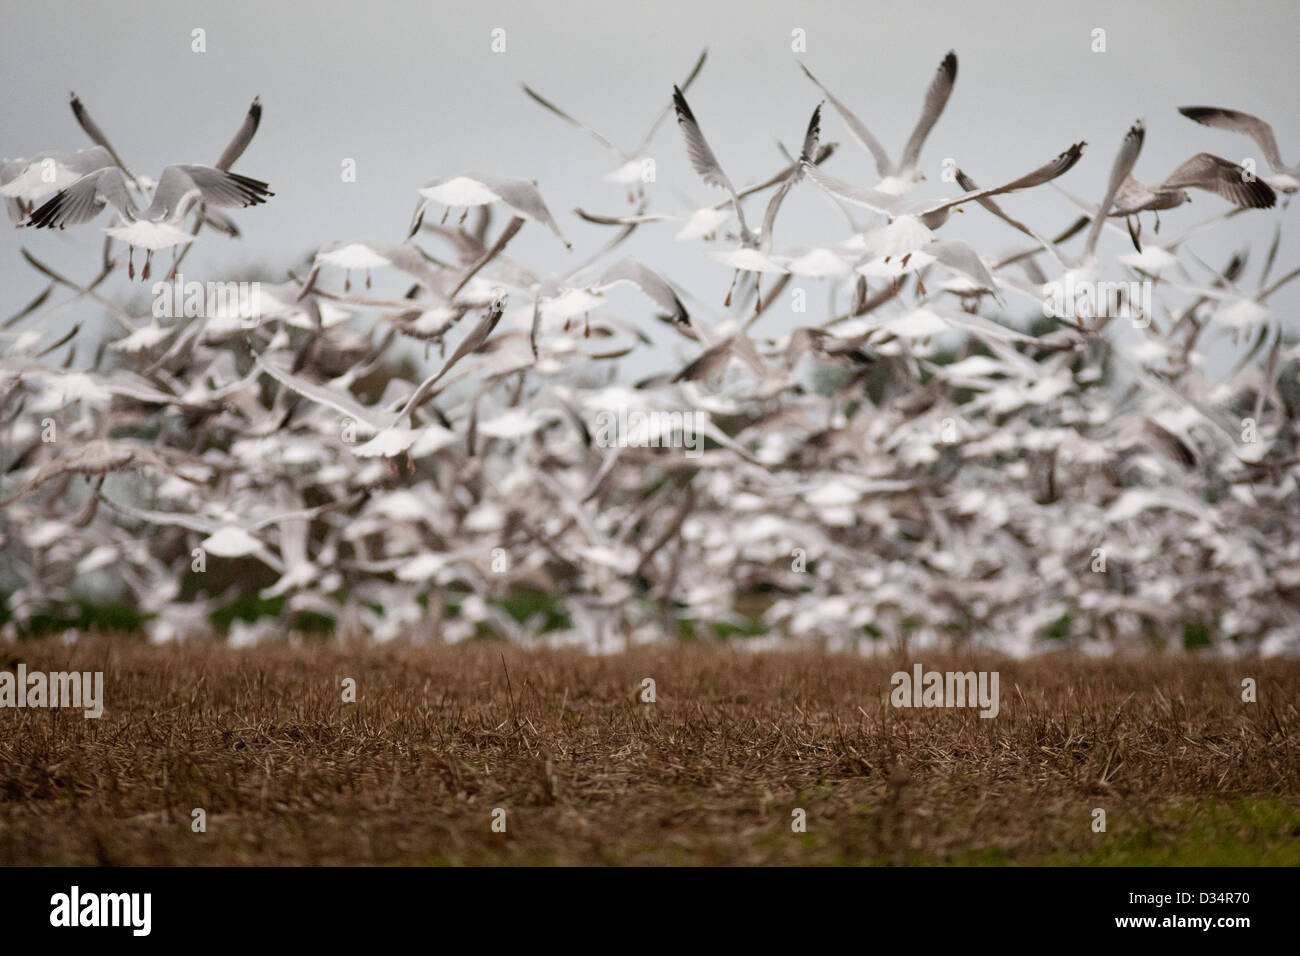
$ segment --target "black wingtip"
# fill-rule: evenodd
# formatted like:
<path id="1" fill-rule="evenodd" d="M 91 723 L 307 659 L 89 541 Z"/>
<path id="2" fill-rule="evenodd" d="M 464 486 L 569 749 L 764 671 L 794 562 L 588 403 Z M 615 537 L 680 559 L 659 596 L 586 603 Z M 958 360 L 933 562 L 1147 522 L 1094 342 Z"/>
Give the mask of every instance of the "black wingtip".
<path id="1" fill-rule="evenodd" d="M 698 124 L 682 92 L 678 86 L 674 85 L 673 90 L 674 90 L 673 101 L 676 114 L 679 124 L 684 123 Z"/>
<path id="2" fill-rule="evenodd" d="M 1261 179 L 1256 178 L 1248 184 L 1248 190 L 1253 208 L 1272 208 L 1276 205 L 1277 197 L 1275 190 Z"/>
<path id="3" fill-rule="evenodd" d="M 55 220 L 62 209 L 64 200 L 64 192 L 59 192 L 32 212 L 21 225 L 37 228 L 52 228 Z"/>

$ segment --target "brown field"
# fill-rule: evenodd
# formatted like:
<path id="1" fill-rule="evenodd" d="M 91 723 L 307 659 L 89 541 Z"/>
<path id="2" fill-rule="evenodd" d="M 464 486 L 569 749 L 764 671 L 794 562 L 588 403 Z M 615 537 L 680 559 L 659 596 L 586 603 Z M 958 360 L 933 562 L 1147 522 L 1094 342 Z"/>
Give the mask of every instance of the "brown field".
<path id="1" fill-rule="evenodd" d="M 213 643 L 157 648 L 97 640 L 71 647 L 46 641 L 0 647 L 0 669 L 104 670 L 106 710 L 98 721 L 72 711 L 0 710 L 0 864 L 850 864 L 871 863 L 1300 864 L 1300 662 L 1222 662 L 1180 658 L 1099 661 L 1059 656 L 1026 661 L 918 656 L 928 670 L 997 669 L 1001 676 L 1001 713 L 981 720 L 974 710 L 896 709 L 888 704 L 890 673 L 911 668 L 912 658 L 874 660 L 809 653 L 751 654 L 730 646 L 651 649 L 608 658 L 522 650 L 487 641 L 455 647 L 281 646 L 235 651 Z M 1258 682 L 1258 703 L 1240 701 L 1241 678 Z M 645 676 L 657 682 L 657 703 L 638 700 Z M 357 680 L 358 703 L 341 702 L 344 677 Z M 1093 808 L 1107 810 L 1107 833 L 1091 831 Z M 206 809 L 207 832 L 191 832 L 192 809 Z M 806 810 L 808 832 L 791 832 L 791 811 Z M 493 808 L 507 810 L 505 834 L 490 830 Z"/>

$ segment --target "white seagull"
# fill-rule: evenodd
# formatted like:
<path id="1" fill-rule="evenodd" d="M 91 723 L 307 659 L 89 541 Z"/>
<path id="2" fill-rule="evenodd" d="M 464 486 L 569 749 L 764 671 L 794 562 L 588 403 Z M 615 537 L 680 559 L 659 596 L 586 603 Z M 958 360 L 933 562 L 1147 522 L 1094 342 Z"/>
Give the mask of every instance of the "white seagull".
<path id="1" fill-rule="evenodd" d="M 414 213 L 408 239 L 420 229 L 428 206 L 434 202 L 448 207 L 442 218 L 444 223 L 452 207 L 466 207 L 461 218 L 468 214 L 468 207 L 502 202 L 519 217 L 545 224 L 570 250 L 573 246 L 564 236 L 545 203 L 536 185 L 528 181 L 496 179 L 474 174 L 470 174 L 432 180 L 419 189 L 421 199 Z"/>
<path id="2" fill-rule="evenodd" d="M 601 133 L 579 121 L 540 95 L 526 84 L 521 84 L 524 91 L 528 96 L 545 108 L 590 136 L 607 149 L 618 155 L 622 161 L 618 167 L 603 177 L 605 181 L 629 187 L 629 198 L 633 199 L 630 188 L 642 182 L 644 155 L 660 126 L 672 108 L 666 106 L 657 117 L 640 143 L 631 152 L 625 152 Z M 699 74 L 707 58 L 707 49 L 702 52 L 681 86 L 681 90 L 687 90 Z"/>
<path id="3" fill-rule="evenodd" d="M 819 87 L 833 106 L 843 117 L 855 139 L 873 155 L 880 178 L 876 190 L 900 196 L 910 190 L 915 183 L 925 179 L 918 166 L 920 152 L 926 139 L 942 113 L 952 92 L 957 73 L 958 60 L 955 52 L 949 51 L 942 61 L 927 91 L 921 115 L 903 150 L 900 162 L 893 164 L 884 149 L 859 118 L 821 84 L 802 63 L 801 68 L 811 81 Z"/>
<path id="4" fill-rule="evenodd" d="M 179 164 L 164 167 L 150 205 L 143 213 L 138 212 L 127 190 L 126 174 L 116 165 L 91 172 L 62 190 L 33 212 L 24 225 L 40 228 L 62 228 L 91 221 L 110 203 L 120 214 L 122 223 L 104 229 L 108 234 L 132 247 L 139 246 L 147 250 L 141 278 L 149 279 L 151 255 L 155 250 L 188 244 L 195 235 L 184 227 L 185 216 L 200 203 L 228 207 L 244 207 L 264 203 L 271 194 L 267 183 L 217 168 L 198 164 Z M 128 258 L 128 273 L 134 278 L 134 263 Z"/>
<path id="5" fill-rule="evenodd" d="M 735 270 L 724 304 L 730 306 L 732 293 L 740 272 L 762 273 L 766 272 L 785 273 L 789 271 L 770 257 L 773 226 L 781 204 L 789 191 L 801 178 L 806 168 L 814 168 L 819 145 L 820 129 L 820 104 L 814 111 L 808 126 L 800 156 L 768 204 L 762 226 L 757 232 L 750 229 L 745 219 L 739 195 L 708 144 L 680 88 L 674 86 L 674 103 L 678 122 L 692 167 L 704 184 L 727 190 L 739 227 L 739 248 L 730 252 L 714 253 L 714 257 Z M 761 297 L 756 297 L 756 309 L 761 310 Z"/>

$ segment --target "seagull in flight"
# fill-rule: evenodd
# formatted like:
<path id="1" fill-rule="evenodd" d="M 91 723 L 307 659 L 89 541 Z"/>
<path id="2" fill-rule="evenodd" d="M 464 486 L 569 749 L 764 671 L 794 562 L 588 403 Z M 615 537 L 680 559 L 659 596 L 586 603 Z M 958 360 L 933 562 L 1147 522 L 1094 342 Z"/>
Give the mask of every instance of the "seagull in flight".
<path id="1" fill-rule="evenodd" d="M 1287 166 L 1282 159 L 1273 128 L 1270 124 L 1254 115 L 1230 109 L 1202 106 L 1179 107 L 1180 113 L 1193 121 L 1212 128 L 1224 129 L 1246 134 L 1252 138 L 1262 151 L 1274 176 L 1264 177 L 1264 181 L 1276 191 L 1291 194 L 1300 190 L 1300 165 Z"/>
<path id="2" fill-rule="evenodd" d="M 60 191 L 31 214 L 24 225 L 40 228 L 58 228 L 90 222 L 109 204 L 120 214 L 121 223 L 104 229 L 109 235 L 133 247 L 140 246 L 147 250 L 141 279 L 149 279 L 151 255 L 155 250 L 184 245 L 194 240 L 194 234 L 183 227 L 186 216 L 200 203 L 223 207 L 245 207 L 264 203 L 272 194 L 267 183 L 214 167 L 196 164 L 178 164 L 164 167 L 150 205 L 143 213 L 138 211 L 128 191 L 126 173 L 115 164 L 87 174 Z M 134 263 L 128 258 L 128 274 L 134 279 Z"/>
<path id="3" fill-rule="evenodd" d="M 426 211 L 431 204 L 438 203 L 447 207 L 442 218 L 444 223 L 452 207 L 465 207 L 461 220 L 468 214 L 468 207 L 501 202 L 510 208 L 517 217 L 543 223 L 571 250 L 572 245 L 564 236 L 545 203 L 536 184 L 527 181 L 496 179 L 474 174 L 431 180 L 418 191 L 421 197 L 414 214 L 407 238 L 413 237 L 422 225 Z"/>
<path id="4" fill-rule="evenodd" d="M 880 190 L 859 188 L 828 175 L 813 165 L 805 165 L 803 173 L 832 196 L 889 216 L 889 225 L 865 235 L 864 242 L 867 250 L 882 258 L 879 265 L 895 276 L 909 267 L 918 268 L 928 262 L 928 256 L 938 259 L 945 267 L 969 277 L 972 281 L 996 295 L 996 283 L 974 249 L 961 242 L 940 242 L 934 231 L 946 223 L 954 211 L 960 212 L 964 204 L 1041 185 L 1056 179 L 1074 167 L 1082 156 L 1086 143 L 1081 141 L 1034 170 L 999 186 L 973 190 L 955 198 L 937 201 L 907 202 L 900 197 Z"/>
<path id="5" fill-rule="evenodd" d="M 862 121 L 838 99 L 801 63 L 801 68 L 805 74 L 825 95 L 831 104 L 844 119 L 855 139 L 874 156 L 880 180 L 876 187 L 876 191 L 896 195 L 904 195 L 917 182 L 925 179 L 918 166 L 920 152 L 926 139 L 941 115 L 952 92 L 957 73 L 958 61 L 955 52 L 949 51 L 941 62 L 927 91 L 921 115 L 903 150 L 900 161 L 895 165 L 879 142 L 870 132 Z"/>
<path id="6" fill-rule="evenodd" d="M 1049 162 L 1022 176 L 999 186 L 972 190 L 956 198 L 934 201 L 906 202 L 897 196 L 877 189 L 860 188 L 831 176 L 812 164 L 805 164 L 804 172 L 814 182 L 831 194 L 848 202 L 894 218 L 909 215 L 919 219 L 926 228 L 933 230 L 945 224 L 952 213 L 966 203 L 1034 187 L 1054 180 L 1070 170 L 1080 159 L 1087 144 L 1082 141 L 1073 145 Z"/>
<path id="7" fill-rule="evenodd" d="M 789 270 L 770 259 L 774 221 L 785 196 L 802 177 L 806 168 L 814 168 L 819 149 L 821 105 L 815 109 L 807 128 L 799 159 L 769 201 L 761 228 L 757 231 L 751 230 L 746 221 L 739 195 L 707 142 L 681 89 L 675 86 L 673 100 L 679 126 L 692 167 L 704 184 L 727 190 L 738 223 L 740 248 L 732 251 L 714 254 L 716 259 L 734 267 L 733 279 L 724 304 L 730 307 L 732 291 L 741 272 L 773 272 L 784 273 Z M 756 296 L 756 308 L 761 310 L 761 297 Z"/>
<path id="8" fill-rule="evenodd" d="M 629 190 L 629 201 L 635 201 L 631 189 L 634 184 L 638 185 L 637 194 L 644 195 L 640 187 L 643 157 L 660 126 L 671 110 L 671 106 L 665 107 L 656 118 L 641 142 L 630 152 L 625 152 L 601 133 L 579 121 L 542 96 L 526 84 L 521 84 L 526 95 L 557 116 L 586 133 L 607 149 L 618 155 L 622 162 L 617 168 L 603 177 L 605 181 L 626 186 Z M 682 91 L 687 90 L 699 74 L 707 58 L 707 49 L 702 52 L 681 86 Z"/>
<path id="9" fill-rule="evenodd" d="M 1276 193 L 1266 182 L 1250 175 L 1240 165 L 1209 153 L 1199 153 L 1183 163 L 1160 183 L 1148 185 L 1136 180 L 1131 172 L 1144 137 L 1144 126 L 1139 120 L 1130 131 L 1113 172 L 1119 172 L 1121 161 L 1131 155 L 1132 160 L 1118 180 L 1112 181 L 1107 200 L 1099 210 L 1091 210 L 1095 218 L 1089 237 L 1089 249 L 1093 249 L 1104 218 L 1121 218 L 1126 219 L 1134 246 L 1140 254 L 1140 212 L 1149 211 L 1156 213 L 1156 231 L 1160 230 L 1158 212 L 1186 204 L 1193 199 L 1186 190 L 1193 188 L 1215 193 L 1240 209 L 1271 208 L 1276 204 Z M 1090 208 L 1067 193 L 1068 197 L 1082 208 Z"/>

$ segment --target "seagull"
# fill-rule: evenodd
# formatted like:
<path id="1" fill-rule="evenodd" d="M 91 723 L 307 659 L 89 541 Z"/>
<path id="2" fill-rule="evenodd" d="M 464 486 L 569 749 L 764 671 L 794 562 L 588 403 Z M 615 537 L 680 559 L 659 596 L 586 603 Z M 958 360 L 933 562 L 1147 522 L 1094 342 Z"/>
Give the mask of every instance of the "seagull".
<path id="1" fill-rule="evenodd" d="M 567 276 L 533 281 L 528 290 L 533 296 L 534 305 L 529 334 L 529 342 L 534 361 L 540 358 L 538 342 L 543 320 L 558 317 L 564 319 L 566 331 L 571 319 L 578 314 L 587 314 L 596 306 L 602 304 L 604 291 L 616 285 L 624 284 L 632 285 L 659 307 L 660 311 L 657 317 L 681 330 L 691 328 L 690 316 L 671 284 L 657 273 L 635 259 L 624 258 L 607 267 L 596 280 L 588 285 L 573 277 L 586 271 L 585 267 Z M 635 336 L 646 342 L 651 341 L 638 330 L 631 330 Z M 589 336 L 592 328 L 589 318 L 585 326 L 584 337 Z"/>
<path id="2" fill-rule="evenodd" d="M 75 93 L 70 93 L 70 106 L 77 121 L 95 143 L 96 147 L 70 153 L 62 151 L 47 151 L 30 158 L 10 160 L 0 163 L 0 195 L 4 196 L 11 220 L 16 224 L 33 211 L 36 203 L 92 172 L 114 166 L 120 167 L 134 186 L 141 185 L 127 169 L 114 149 Z"/>
<path id="3" fill-rule="evenodd" d="M 314 257 L 313 266 L 298 298 L 306 297 L 314 288 L 322 266 L 331 265 L 345 270 L 345 291 L 350 291 L 352 270 L 366 270 L 365 287 L 371 288 L 371 269 L 392 267 L 410 276 L 433 293 L 442 293 L 442 284 L 432 268 L 437 263 L 431 261 L 416 244 L 408 240 L 400 244 L 383 244 L 363 242 L 331 242 L 321 248 Z"/>
<path id="4" fill-rule="evenodd" d="M 671 106 L 665 107 L 657 117 L 640 143 L 630 152 L 625 152 L 602 134 L 580 122 L 540 95 L 526 84 L 521 84 L 525 94 L 548 110 L 589 135 L 607 149 L 617 154 L 622 161 L 619 167 L 603 177 L 605 181 L 629 187 L 629 200 L 634 200 L 630 187 L 641 182 L 643 157 L 660 126 L 671 110 Z M 681 86 L 681 90 L 687 90 L 699 74 L 707 58 L 707 48 L 701 54 Z M 638 187 L 637 193 L 642 195 L 643 191 Z"/>
<path id="5" fill-rule="evenodd" d="M 130 171 L 77 95 L 73 92 L 70 99 L 70 106 L 77 122 L 96 145 L 107 151 L 113 163 L 124 171 L 130 185 L 144 197 L 157 185 L 146 177 L 138 177 Z M 262 114 L 261 97 L 255 97 L 240 128 L 215 164 L 218 169 L 229 170 L 247 148 L 258 128 Z M 239 230 L 230 218 L 199 206 L 198 220 L 193 228 L 195 235 L 203 225 L 207 225 L 232 238 L 239 236 Z M 185 253 L 181 253 L 179 261 L 183 261 Z"/>
<path id="6" fill-rule="evenodd" d="M 781 204 L 790 190 L 801 178 L 806 169 L 814 168 L 819 146 L 821 105 L 815 109 L 808 125 L 800 157 L 769 202 L 761 229 L 756 233 L 748 227 L 737 191 L 719 164 L 680 88 L 674 86 L 673 100 L 679 126 L 692 166 L 704 184 L 727 190 L 739 227 L 739 248 L 731 252 L 714 254 L 715 258 L 733 267 L 734 273 L 724 304 L 730 306 L 732 293 L 740 272 L 788 272 L 786 268 L 770 258 L 773 225 Z M 756 297 L 756 309 L 761 309 L 761 297 Z"/>
<path id="7" fill-rule="evenodd" d="M 1156 212 L 1156 231 L 1160 230 L 1158 212 L 1192 202 L 1187 189 L 1196 188 L 1215 193 L 1241 209 L 1273 207 L 1276 203 L 1276 192 L 1262 180 L 1249 176 L 1244 168 L 1235 163 L 1208 153 L 1199 153 L 1180 165 L 1163 182 L 1153 185 L 1142 184 L 1131 175 L 1131 166 L 1109 192 L 1108 212 L 1097 214 L 1089 234 L 1090 248 L 1095 248 L 1095 241 L 1105 217 L 1127 219 L 1130 236 L 1137 251 L 1141 254 L 1139 214 L 1144 211 Z M 1145 128 L 1140 121 L 1130 131 L 1130 136 L 1138 135 L 1132 157 L 1135 163 Z M 1089 208 L 1074 197 L 1068 197 L 1083 208 Z M 1126 136 L 1126 149 L 1121 151 L 1122 158 L 1128 149 L 1129 140 Z"/>
<path id="8" fill-rule="evenodd" d="M 418 191 L 421 197 L 414 214 L 408 237 L 414 236 L 421 226 L 428 206 L 433 203 L 445 205 L 444 223 L 452 207 L 466 207 L 462 220 L 470 207 L 502 202 L 519 217 L 544 224 L 571 250 L 572 244 L 565 238 L 546 205 L 536 185 L 528 181 L 495 179 L 474 174 L 431 180 Z"/>
<path id="9" fill-rule="evenodd" d="M 101 146 L 69 153 L 64 151 L 47 151 L 28 158 L 9 160 L 0 165 L 0 195 L 5 197 L 11 221 L 18 224 L 34 210 L 36 203 L 93 172 L 115 166 L 116 162 L 110 151 Z"/>
<path id="10" fill-rule="evenodd" d="M 179 164 L 164 167 L 150 205 L 142 214 L 138 212 L 127 190 L 125 173 L 116 165 L 89 173 L 59 192 L 31 214 L 24 225 L 40 228 L 62 228 L 91 221 L 109 204 L 121 214 L 122 223 L 104 229 L 112 237 L 147 250 L 141 279 L 149 279 L 151 254 L 158 249 L 172 248 L 192 242 L 194 235 L 183 227 L 184 218 L 200 203 L 226 207 L 245 207 L 264 203 L 273 194 L 265 182 L 205 165 Z M 128 258 L 128 275 L 134 279 L 134 264 Z"/>
<path id="11" fill-rule="evenodd" d="M 804 171 L 809 178 L 835 197 L 889 216 L 889 225 L 862 237 L 867 250 L 882 258 L 881 265 L 890 267 L 893 273 L 926 264 L 930 255 L 950 269 L 966 276 L 979 286 L 997 295 L 996 283 L 975 250 L 961 242 L 940 242 L 933 232 L 947 222 L 952 212 L 966 203 L 1034 187 L 1052 181 L 1071 169 L 1082 156 L 1086 143 L 1079 142 L 1035 170 L 1002 185 L 968 192 L 953 199 L 908 203 L 898 196 L 880 190 L 859 188 L 830 176 L 814 166 L 806 166 Z M 921 258 L 913 262 L 913 254 L 921 253 Z"/>
<path id="12" fill-rule="evenodd" d="M 811 180 L 836 197 L 894 218 L 907 215 L 917 219 L 928 229 L 933 230 L 945 224 L 953 212 L 966 203 L 1034 187 L 1052 181 L 1072 169 L 1082 156 L 1087 143 L 1082 141 L 1073 145 L 1047 163 L 1020 177 L 999 186 L 973 190 L 955 198 L 936 201 L 905 202 L 898 196 L 876 189 L 862 189 L 833 177 L 811 164 L 805 165 L 804 172 Z"/>
<path id="13" fill-rule="evenodd" d="M 1261 149 L 1270 168 L 1276 175 L 1264 178 L 1266 183 L 1279 192 L 1294 194 L 1300 187 L 1300 165 L 1288 167 L 1282 159 L 1272 126 L 1258 117 L 1244 112 L 1216 107 L 1198 106 L 1179 107 L 1179 113 L 1196 122 L 1209 127 L 1234 131 L 1250 136 Z"/>
<path id="14" fill-rule="evenodd" d="M 1244 168 L 1237 164 L 1204 151 L 1194 156 L 1179 166 L 1161 183 L 1151 186 L 1140 183 L 1130 175 L 1125 180 L 1116 196 L 1115 207 L 1109 215 L 1114 218 L 1125 217 L 1144 211 L 1158 211 L 1176 207 L 1192 200 L 1186 188 L 1197 188 L 1214 193 L 1242 208 L 1272 208 L 1276 202 L 1276 195 L 1273 189 L 1261 179 L 1250 177 Z"/>
<path id="15" fill-rule="evenodd" d="M 855 139 L 874 156 L 880 180 L 876 187 L 878 191 L 900 196 L 910 190 L 915 183 L 925 179 L 918 166 L 919 155 L 926 139 L 942 113 L 951 94 L 957 74 L 958 60 L 954 51 L 949 51 L 942 61 L 927 91 L 921 115 L 903 150 L 899 164 L 892 163 L 884 149 L 866 127 L 864 123 L 828 90 L 804 65 L 800 64 L 805 74 L 825 95 L 832 105 L 843 117 Z"/>

